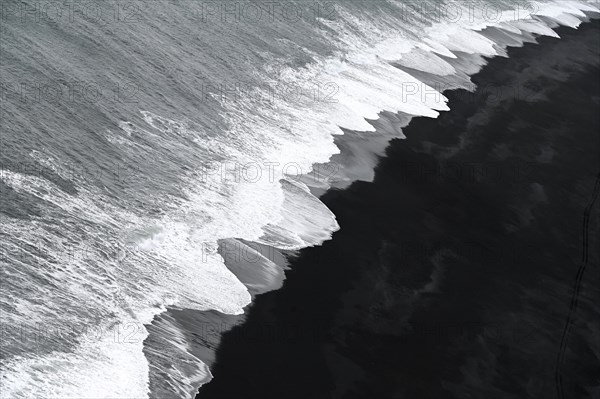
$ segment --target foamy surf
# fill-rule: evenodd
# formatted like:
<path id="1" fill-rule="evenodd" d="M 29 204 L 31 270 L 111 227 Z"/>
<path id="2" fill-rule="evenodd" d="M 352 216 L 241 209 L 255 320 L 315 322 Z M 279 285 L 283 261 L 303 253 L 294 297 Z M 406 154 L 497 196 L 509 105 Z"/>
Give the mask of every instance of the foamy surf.
<path id="1" fill-rule="evenodd" d="M 338 6 L 336 19 L 322 19 L 320 29 L 336 32 L 330 43 L 331 55 L 310 54 L 313 60 L 299 68 L 281 57 L 266 56 L 265 64 L 250 66 L 252 74 L 267 83 L 237 100 L 218 98 L 225 127 L 221 135 L 202 129 L 152 109 L 140 109 L 140 121 L 121 121 L 119 130 L 108 130 L 105 139 L 133 158 L 157 156 L 158 168 L 172 168 L 180 139 L 207 151 L 181 174 L 183 183 L 177 190 L 155 201 L 165 203 L 152 218 L 136 210 L 126 210 L 104 190 L 74 178 L 79 193 L 71 194 L 45 179 L 3 170 L 2 181 L 14 191 L 47 205 L 41 214 L 27 221 L 3 217 L 2 233 L 9 256 L 2 258 L 3 326 L 2 393 L 15 398 L 36 396 L 70 398 L 154 397 L 171 392 L 175 396 L 192 396 L 199 385 L 213 378 L 205 364 L 190 353 L 189 344 L 177 325 L 162 320 L 156 337 L 170 343 L 163 353 L 144 354 L 147 326 L 168 308 L 214 310 L 227 314 L 241 314 L 255 293 L 280 286 L 282 273 L 266 259 L 261 263 L 264 279 L 241 271 L 243 265 L 228 265 L 217 249 L 224 240 L 247 240 L 286 250 L 294 250 L 321 244 L 339 228 L 334 216 L 310 190 L 350 184 L 354 180 L 343 160 L 336 139 L 344 141 L 344 130 L 376 139 L 376 121 L 383 112 L 434 118 L 449 107 L 442 90 L 455 87 L 472 88 L 468 76 L 478 71 L 488 57 L 503 55 L 505 47 L 522 45 L 533 35 L 555 36 L 554 26 L 576 27 L 591 13 L 599 13 L 595 3 L 579 1 L 531 2 L 517 13 L 506 3 L 498 20 L 473 16 L 454 21 L 429 22 L 399 2 L 384 2 L 406 17 L 362 13 L 352 7 Z M 320 82 L 311 96 L 271 96 L 279 81 L 299 88 L 307 82 Z M 59 160 L 30 155 L 60 171 Z M 428 83 L 415 76 L 413 70 L 435 77 Z M 32 325 L 51 326 L 50 335 L 38 331 Z M 167 368 L 164 363 L 175 356 L 178 360 Z M 24 289 L 26 280 L 37 282 Z M 461 15 L 470 15 L 466 6 Z M 503 35 L 493 35 L 492 28 Z"/>

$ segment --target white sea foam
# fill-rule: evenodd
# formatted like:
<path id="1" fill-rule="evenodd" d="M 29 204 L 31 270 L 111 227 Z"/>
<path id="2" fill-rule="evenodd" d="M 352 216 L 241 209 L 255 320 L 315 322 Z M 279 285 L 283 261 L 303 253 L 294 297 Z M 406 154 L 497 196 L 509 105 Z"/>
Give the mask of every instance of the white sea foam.
<path id="1" fill-rule="evenodd" d="M 2 268 L 4 304 L 11 311 L 2 313 L 2 325 L 23 327 L 24 320 L 50 327 L 59 319 L 68 332 L 52 339 L 58 349 L 38 352 L 39 339 L 27 340 L 8 334 L 8 347 L 15 355 L 2 363 L 2 394 L 16 399 L 36 396 L 70 398 L 148 397 L 150 367 L 142 351 L 147 332 L 145 326 L 169 306 L 240 314 L 251 299 L 248 290 L 227 267 L 217 251 L 219 240 L 236 238 L 263 243 L 287 250 L 322 244 L 339 227 L 333 214 L 310 192 L 305 180 L 279 170 L 275 180 L 264 169 L 260 180 L 227 178 L 213 171 L 190 171 L 183 189 L 185 199 L 172 200 L 178 206 L 151 220 L 109 204 L 102 190 L 82 187 L 77 195 L 69 195 L 46 179 L 4 171 L 1 178 L 10 188 L 53 205 L 43 216 L 26 222 L 2 216 L 2 230 L 8 249 L 29 248 L 24 257 L 12 257 Z M 186 136 L 204 148 L 210 148 L 216 162 L 224 164 L 293 165 L 305 175 L 310 174 L 315 163 L 327 163 L 338 151 L 333 138 L 344 133 L 341 128 L 362 132 L 367 137 L 374 129 L 371 122 L 383 111 L 431 117 L 449 109 L 441 92 L 394 66 L 390 62 L 443 77 L 476 71 L 480 65 L 452 63 L 463 53 L 484 56 L 500 55 L 497 44 L 480 32 L 488 26 L 496 26 L 512 35 L 529 32 L 541 35 L 557 36 L 540 15 L 564 26 L 577 27 L 586 16 L 582 11 L 598 11 L 593 4 L 580 1 L 535 2 L 534 13 L 517 22 L 507 17 L 493 23 L 479 19 L 459 24 L 443 22 L 431 24 L 417 41 L 390 29 L 392 21 L 363 20 L 341 9 L 339 21 L 321 21 L 339 34 L 335 56 L 318 59 L 301 70 L 283 66 L 278 60 L 255 74 L 277 70 L 278 78 L 291 84 L 310 81 L 331 83 L 332 101 L 278 98 L 267 104 L 252 99 L 269 97 L 268 93 L 247 97 L 243 101 L 223 102 L 228 131 L 219 137 L 188 128 L 185 123 L 142 110 L 146 127 L 123 121 L 120 132 L 108 133 L 108 139 L 133 153 L 143 145 L 130 139 L 134 136 L 150 137 L 168 147 L 168 136 Z M 173 366 L 172 385 L 181 380 L 181 392 L 189 392 L 189 386 L 207 378 L 205 368 L 200 364 L 192 376 Z M 247 281 L 261 288 L 279 284 L 281 277 L 274 268 L 261 279 Z M 164 328 L 164 334 L 172 334 L 177 350 L 188 351 L 184 338 L 174 329 Z M 26 277 L 40 281 L 25 292 L 14 282 Z M 329 176 L 314 186 L 325 186 L 339 176 Z M 44 241 L 44 250 L 36 253 L 35 246 Z M 51 164 L 56 161 L 37 157 L 37 161 Z M 125 248 L 112 246 L 116 242 L 131 245 Z M 23 328 L 31 334 L 29 323 Z M 272 266 L 265 260 L 263 268 Z"/>

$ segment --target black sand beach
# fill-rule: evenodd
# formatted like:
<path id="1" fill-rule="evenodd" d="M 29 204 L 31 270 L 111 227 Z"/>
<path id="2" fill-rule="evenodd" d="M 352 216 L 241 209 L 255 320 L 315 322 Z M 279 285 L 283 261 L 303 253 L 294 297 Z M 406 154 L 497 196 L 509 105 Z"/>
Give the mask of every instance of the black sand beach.
<path id="1" fill-rule="evenodd" d="M 509 50 L 509 58 L 495 58 L 472 80 L 481 88 L 475 93 L 459 91 L 446 92 L 451 110 L 436 119 L 416 118 L 404 131 L 406 139 L 393 141 L 379 164 L 373 183 L 356 182 L 347 190 L 327 192 L 321 199 L 336 215 L 342 230 L 322 246 L 304 250 L 292 262 L 282 289 L 259 295 L 247 311 L 246 322 L 224 334 L 212 372 L 215 379 L 201 388 L 198 398 L 438 398 L 556 398 L 558 377 L 564 398 L 600 398 L 600 342 L 599 201 L 593 202 L 600 164 L 600 22 L 583 24 L 578 30 L 558 28 L 561 39 L 541 37 L 539 43 Z M 571 307 L 572 327 L 561 352 L 561 341 L 578 273 L 581 277 L 577 307 Z M 589 222 L 584 225 L 586 206 L 589 210 Z M 500 92 L 489 87 L 513 88 Z"/>

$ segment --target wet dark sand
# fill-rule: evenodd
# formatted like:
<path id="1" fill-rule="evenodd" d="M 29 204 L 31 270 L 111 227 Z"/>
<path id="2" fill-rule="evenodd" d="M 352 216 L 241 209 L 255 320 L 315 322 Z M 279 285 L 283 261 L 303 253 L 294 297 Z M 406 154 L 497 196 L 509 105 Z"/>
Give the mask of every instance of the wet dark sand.
<path id="1" fill-rule="evenodd" d="M 224 334 L 212 372 L 215 379 L 200 389 L 200 398 L 488 398 L 551 398 L 556 396 L 555 372 L 561 339 L 583 253 L 584 210 L 590 205 L 588 258 L 560 373 L 566 398 L 600 397 L 600 274 L 599 201 L 591 202 L 600 166 L 600 23 L 584 24 L 579 30 L 559 28 L 562 39 L 546 38 L 509 51 L 510 58 L 495 58 L 472 80 L 484 89 L 473 94 L 462 91 L 448 92 L 451 110 L 437 119 L 415 118 L 404 132 L 408 139 L 393 141 L 379 165 L 373 183 L 354 183 L 349 189 L 325 193 L 323 200 L 336 215 L 342 229 L 321 247 L 306 249 L 291 263 L 283 289 L 259 295 L 249 308 L 245 323 Z M 502 93 L 490 92 L 489 86 L 512 87 Z"/>

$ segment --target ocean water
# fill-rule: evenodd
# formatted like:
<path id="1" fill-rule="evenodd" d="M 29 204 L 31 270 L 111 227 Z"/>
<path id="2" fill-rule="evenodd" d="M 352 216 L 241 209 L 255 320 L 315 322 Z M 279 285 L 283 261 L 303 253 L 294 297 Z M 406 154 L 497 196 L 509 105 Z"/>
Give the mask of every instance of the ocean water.
<path id="1" fill-rule="evenodd" d="M 1 233 L 0 318 L 2 333 L 0 360 L 2 397 L 118 398 L 190 397 L 211 378 L 208 365 L 198 357 L 184 327 L 167 312 L 208 311 L 227 317 L 239 316 L 255 294 L 280 287 L 283 277 L 281 253 L 321 244 L 339 228 L 334 215 L 317 197 L 328 188 L 344 188 L 354 180 L 370 180 L 378 156 L 391 138 L 400 137 L 409 119 L 398 116 L 383 136 L 373 129 L 381 114 L 435 117 L 448 109 L 444 89 L 474 87 L 469 78 L 485 64 L 485 57 L 506 56 L 505 48 L 535 40 L 536 35 L 556 35 L 552 29 L 562 25 L 574 27 L 600 12 L 597 1 L 562 1 L 416 2 L 385 0 L 337 2 L 161 1 L 117 2 L 3 2 L 0 32 L 1 130 Z"/>

